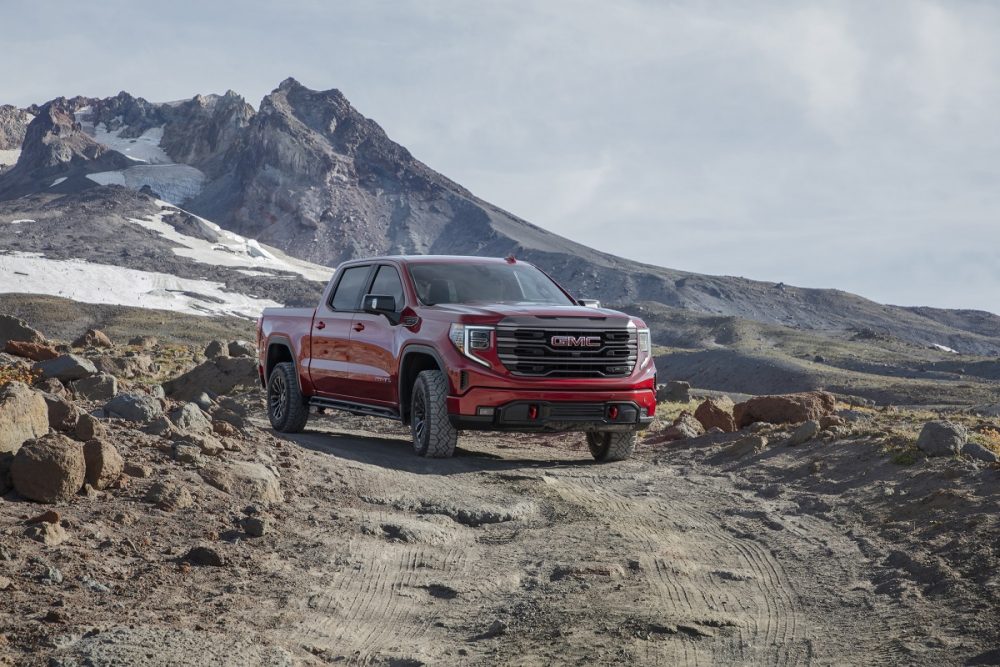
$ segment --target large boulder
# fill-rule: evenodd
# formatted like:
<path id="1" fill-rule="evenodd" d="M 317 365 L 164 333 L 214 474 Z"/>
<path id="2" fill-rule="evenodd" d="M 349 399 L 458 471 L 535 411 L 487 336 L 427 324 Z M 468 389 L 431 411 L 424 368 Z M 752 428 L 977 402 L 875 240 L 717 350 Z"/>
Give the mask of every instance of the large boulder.
<path id="1" fill-rule="evenodd" d="M 86 348 L 93 347 L 108 348 L 112 347 L 112 343 L 110 339 L 106 334 L 99 330 L 94 329 L 90 329 L 73 341 L 72 346 L 76 348 Z"/>
<path id="2" fill-rule="evenodd" d="M 52 434 L 35 440 L 28 441 L 18 451 L 13 460 L 10 473 L 14 488 L 22 497 L 39 502 L 48 503 L 55 503 L 72 499 L 83 486 L 86 473 L 86 465 L 83 449 L 80 444 L 60 434 Z"/>
<path id="3" fill-rule="evenodd" d="M 75 430 L 80 417 L 82 413 L 80 409 L 64 398 L 53 394 L 43 394 L 43 398 L 46 404 L 48 412 L 48 421 L 49 427 L 55 430 L 65 432 L 70 432 Z"/>
<path id="4" fill-rule="evenodd" d="M 257 348 L 255 344 L 248 341 L 240 340 L 236 340 L 228 343 L 228 354 L 232 357 L 257 357 Z"/>
<path id="5" fill-rule="evenodd" d="M 148 423 L 163 413 L 162 406 L 159 400 L 146 394 L 124 393 L 116 396 L 104 406 L 105 412 L 111 417 L 141 423 Z"/>
<path id="6" fill-rule="evenodd" d="M 734 406 L 734 418 L 737 428 L 743 428 L 757 422 L 776 424 L 796 424 L 811 420 L 818 420 L 834 412 L 836 405 L 836 399 L 832 394 L 822 391 L 755 397 Z"/>
<path id="7" fill-rule="evenodd" d="M 652 442 L 656 443 L 671 442 L 684 439 L 697 437 L 705 434 L 705 430 L 696 418 L 687 411 L 683 411 L 673 422 L 672 424 L 655 435 Z"/>
<path id="8" fill-rule="evenodd" d="M 219 357 L 206 361 L 183 375 L 167 382 L 163 385 L 167 395 L 178 400 L 192 401 L 204 392 L 214 395 L 228 394 L 239 387 L 255 387 L 259 381 L 257 373 L 256 360 L 249 357 L 232 358 L 228 357 Z"/>
<path id="9" fill-rule="evenodd" d="M 213 340 L 205 347 L 204 354 L 207 359 L 214 359 L 223 356 L 228 356 L 228 346 L 221 341 Z"/>
<path id="10" fill-rule="evenodd" d="M 55 378 L 64 383 L 88 377 L 97 373 L 97 369 L 92 362 L 81 356 L 70 354 L 66 354 L 53 359 L 39 362 L 34 365 L 34 369 L 47 378 Z"/>
<path id="11" fill-rule="evenodd" d="M 951 456 L 960 453 L 968 440 L 968 433 L 964 426 L 945 420 L 932 421 L 925 424 L 915 445 L 928 456 Z"/>
<path id="12" fill-rule="evenodd" d="M 187 433 L 201 433 L 206 434 L 212 432 L 212 425 L 211 421 L 196 403 L 190 402 L 185 404 L 170 414 L 169 419 L 179 431 Z"/>
<path id="13" fill-rule="evenodd" d="M 665 384 L 657 386 L 657 402 L 668 402 L 687 403 L 691 401 L 690 390 L 690 383 L 683 381 L 669 381 Z"/>
<path id="14" fill-rule="evenodd" d="M 118 392 L 118 383 L 117 378 L 113 375 L 105 373 L 98 373 L 98 374 L 75 381 L 70 386 L 78 397 L 85 400 L 98 401 L 106 401 L 112 399 Z"/>
<path id="15" fill-rule="evenodd" d="M 706 431 L 716 427 L 725 432 L 734 432 L 736 428 L 733 413 L 734 402 L 726 396 L 707 398 L 695 411 L 694 416 L 701 424 Z"/>
<path id="16" fill-rule="evenodd" d="M 223 463 L 219 462 L 208 465 L 200 471 L 202 478 L 210 485 L 244 501 L 256 503 L 279 503 L 284 500 L 277 477 L 267 468 L 260 463 L 241 462 Z"/>
<path id="17" fill-rule="evenodd" d="M 0 389 L 0 452 L 16 452 L 24 442 L 47 434 L 49 429 L 49 411 L 42 394 L 19 382 L 13 382 Z"/>
<path id="18" fill-rule="evenodd" d="M 8 341 L 20 341 L 36 343 L 45 343 L 44 337 L 37 331 L 28 326 L 23 320 L 10 315 L 0 315 L 0 346 L 6 347 Z"/>
<path id="19" fill-rule="evenodd" d="M 96 489 L 101 490 L 106 488 L 118 480 L 124 470 L 124 461 L 115 446 L 110 442 L 98 439 L 94 439 L 84 444 L 83 449 L 86 466 L 86 482 Z"/>
<path id="20" fill-rule="evenodd" d="M 58 357 L 59 353 L 54 346 L 50 344 L 25 341 L 9 340 L 3 348 L 6 353 L 35 361 L 44 361 L 54 359 Z"/>
<path id="21" fill-rule="evenodd" d="M 978 443 L 969 441 L 963 446 L 962 453 L 972 458 L 989 463 L 997 463 L 1000 459 L 997 453 Z"/>

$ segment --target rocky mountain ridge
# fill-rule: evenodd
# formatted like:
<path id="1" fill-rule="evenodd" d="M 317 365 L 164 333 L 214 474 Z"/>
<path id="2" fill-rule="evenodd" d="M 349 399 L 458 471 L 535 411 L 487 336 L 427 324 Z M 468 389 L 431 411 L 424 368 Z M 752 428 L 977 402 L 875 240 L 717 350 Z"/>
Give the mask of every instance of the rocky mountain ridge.
<path id="1" fill-rule="evenodd" d="M 198 96 L 184 102 L 155 104 L 123 92 L 112 98 L 60 98 L 37 108 L 25 138 L 19 163 L 0 177 L 0 202 L 33 193 L 65 195 L 110 184 L 145 188 L 232 231 L 316 263 L 332 266 L 346 259 L 377 254 L 424 253 L 519 256 L 541 266 L 574 293 L 616 304 L 651 302 L 707 314 L 738 317 L 805 330 L 894 337 L 918 345 L 938 345 L 971 354 L 1000 355 L 1000 317 L 987 313 L 889 307 L 838 290 L 806 289 L 727 276 L 708 276 L 637 263 L 594 250 L 545 230 L 484 201 L 416 159 L 372 121 L 359 113 L 339 90 L 314 91 L 289 78 L 263 99 L 257 112 L 237 94 Z"/>

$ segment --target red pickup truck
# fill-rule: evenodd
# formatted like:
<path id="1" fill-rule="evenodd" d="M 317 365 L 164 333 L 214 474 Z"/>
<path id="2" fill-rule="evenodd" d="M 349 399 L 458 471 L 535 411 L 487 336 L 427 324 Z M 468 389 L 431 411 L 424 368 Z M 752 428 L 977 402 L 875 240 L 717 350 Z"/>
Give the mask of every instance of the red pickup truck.
<path id="1" fill-rule="evenodd" d="M 279 432 L 299 432 L 305 427 L 311 407 L 397 419 L 411 427 L 415 452 L 421 456 L 446 457 L 453 455 L 459 430 L 481 430 L 533 432 L 584 431 L 594 459 L 609 462 L 628 458 L 634 451 L 638 431 L 647 428 L 654 417 L 656 377 L 648 328 L 640 319 L 575 298 L 538 268 L 517 259 L 432 256 L 393 256 L 351 261 L 338 267 L 316 309 L 266 309 L 258 324 L 259 376 L 266 393 L 270 423 Z"/>

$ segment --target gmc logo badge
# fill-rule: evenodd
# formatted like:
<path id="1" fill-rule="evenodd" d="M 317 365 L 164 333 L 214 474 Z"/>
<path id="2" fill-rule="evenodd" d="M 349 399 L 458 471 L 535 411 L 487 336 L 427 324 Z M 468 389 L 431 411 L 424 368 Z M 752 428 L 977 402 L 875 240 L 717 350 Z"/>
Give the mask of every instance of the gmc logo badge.
<path id="1" fill-rule="evenodd" d="M 554 347 L 599 347 L 601 344 L 601 336 L 578 336 L 557 335 L 551 337 L 550 344 Z"/>

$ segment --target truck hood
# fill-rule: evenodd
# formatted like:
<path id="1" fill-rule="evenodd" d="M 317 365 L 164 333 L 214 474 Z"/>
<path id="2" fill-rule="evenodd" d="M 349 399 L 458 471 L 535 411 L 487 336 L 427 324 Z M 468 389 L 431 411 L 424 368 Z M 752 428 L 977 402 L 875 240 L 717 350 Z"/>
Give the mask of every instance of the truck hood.
<path id="1" fill-rule="evenodd" d="M 603 326 L 625 326 L 632 317 L 615 310 L 577 306 L 541 306 L 533 304 L 441 304 L 429 308 L 458 316 L 468 316 L 477 319 L 500 321 L 507 319 L 516 320 L 520 323 L 526 323 L 533 319 L 551 322 L 555 318 L 576 319 L 596 323 Z"/>

